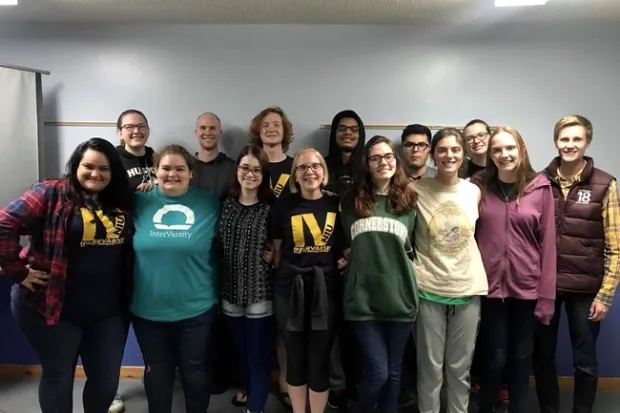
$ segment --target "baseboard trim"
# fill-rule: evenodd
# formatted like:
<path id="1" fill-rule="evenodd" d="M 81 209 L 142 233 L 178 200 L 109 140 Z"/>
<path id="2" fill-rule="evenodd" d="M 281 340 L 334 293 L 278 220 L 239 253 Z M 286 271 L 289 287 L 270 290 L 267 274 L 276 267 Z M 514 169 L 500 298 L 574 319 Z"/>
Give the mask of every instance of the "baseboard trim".
<path id="1" fill-rule="evenodd" d="M 603 377 L 598 379 L 598 385 L 597 389 L 600 391 L 620 391 L 620 378 L 612 377 Z M 559 384 L 560 388 L 565 389 L 572 389 L 574 386 L 574 377 L 559 377 Z M 535 385 L 535 381 L 534 377 L 530 377 L 530 384 L 533 388 Z"/>
<path id="2" fill-rule="evenodd" d="M 32 378 L 41 376 L 41 366 L 33 365 L 34 366 L 14 365 L 0 365 L 0 377 L 5 378 Z M 598 390 L 605 391 L 620 391 L 620 378 L 603 377 L 605 378 L 599 378 L 598 385 Z M 120 371 L 120 377 L 124 379 L 139 379 L 144 370 L 144 367 L 136 366 L 123 366 Z M 574 378 L 570 377 L 560 377 L 559 382 L 561 388 L 566 389 L 572 389 L 574 382 Z M 84 370 L 82 366 L 77 366 L 75 373 L 76 378 L 85 378 Z M 277 372 L 273 372 L 272 376 L 272 380 L 277 381 Z M 533 387 L 535 383 L 534 378 L 530 377 L 530 383 Z"/>
<path id="3" fill-rule="evenodd" d="M 7 378 L 29 378 L 40 377 L 42 372 L 41 366 L 37 365 L 28 366 L 20 365 L 0 365 L 0 377 Z M 139 379 L 145 367 L 135 366 L 137 367 L 129 366 L 125 366 L 121 368 L 120 375 L 121 378 L 130 379 Z M 75 378 L 86 378 L 83 366 L 77 366 L 75 372 Z"/>

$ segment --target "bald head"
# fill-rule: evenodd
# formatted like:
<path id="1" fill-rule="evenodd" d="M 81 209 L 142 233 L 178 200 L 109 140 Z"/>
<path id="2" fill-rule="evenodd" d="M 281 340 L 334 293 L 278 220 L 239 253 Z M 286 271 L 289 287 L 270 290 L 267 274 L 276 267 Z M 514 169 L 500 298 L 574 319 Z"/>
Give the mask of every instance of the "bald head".
<path id="1" fill-rule="evenodd" d="M 211 112 L 204 112 L 198 116 L 197 121 L 198 122 L 204 117 L 208 117 L 216 120 L 220 125 L 221 127 L 221 121 L 220 119 L 215 113 Z"/>
<path id="2" fill-rule="evenodd" d="M 198 117 L 196 123 L 195 134 L 201 147 L 206 150 L 209 151 L 217 149 L 220 137 L 222 133 L 220 120 L 218 116 L 210 112 L 205 112 Z"/>

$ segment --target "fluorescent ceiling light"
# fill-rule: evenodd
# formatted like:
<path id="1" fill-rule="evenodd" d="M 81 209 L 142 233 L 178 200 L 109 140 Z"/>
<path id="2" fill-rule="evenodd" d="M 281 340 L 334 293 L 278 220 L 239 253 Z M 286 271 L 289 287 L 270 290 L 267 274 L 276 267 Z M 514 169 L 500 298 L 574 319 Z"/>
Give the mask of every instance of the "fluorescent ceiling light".
<path id="1" fill-rule="evenodd" d="M 541 6 L 546 4 L 549 0 L 495 0 L 495 7 L 511 7 L 532 6 Z"/>
<path id="2" fill-rule="evenodd" d="M 0 6 L 13 6 L 18 5 L 18 0 L 0 0 Z"/>

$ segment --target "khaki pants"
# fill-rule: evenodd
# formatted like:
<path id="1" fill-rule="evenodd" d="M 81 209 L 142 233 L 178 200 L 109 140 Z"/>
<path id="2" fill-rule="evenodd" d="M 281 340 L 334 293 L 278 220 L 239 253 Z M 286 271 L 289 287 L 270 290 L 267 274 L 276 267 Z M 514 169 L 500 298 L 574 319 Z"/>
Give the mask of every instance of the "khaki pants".
<path id="1" fill-rule="evenodd" d="M 417 340 L 418 350 L 417 354 L 418 370 L 418 398 L 420 413 L 440 413 L 440 396 L 445 371 L 447 389 L 446 413 L 467 413 L 468 408 L 470 387 L 469 372 L 472 361 L 480 318 L 480 297 L 473 297 L 469 304 L 452 306 L 421 299 L 417 321 Z"/>

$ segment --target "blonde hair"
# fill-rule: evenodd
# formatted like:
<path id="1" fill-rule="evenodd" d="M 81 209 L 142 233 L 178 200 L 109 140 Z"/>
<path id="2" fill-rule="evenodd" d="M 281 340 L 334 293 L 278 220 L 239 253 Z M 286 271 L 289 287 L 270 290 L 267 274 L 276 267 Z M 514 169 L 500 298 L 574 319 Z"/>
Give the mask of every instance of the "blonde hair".
<path id="1" fill-rule="evenodd" d="M 291 172 L 291 176 L 289 179 L 289 185 L 291 193 L 296 193 L 299 191 L 296 180 L 294 179 L 300 156 L 306 153 L 311 153 L 315 155 L 318 159 L 321 165 L 324 172 L 324 176 L 323 181 L 321 185 L 324 187 L 328 184 L 329 179 L 328 175 L 328 171 L 326 163 L 323 157 L 317 149 L 310 147 L 306 147 L 297 151 L 294 157 Z"/>
<path id="2" fill-rule="evenodd" d="M 586 134 L 586 142 L 591 143 L 593 136 L 593 128 L 592 124 L 586 117 L 579 115 L 571 115 L 562 117 L 555 125 L 554 128 L 554 142 L 558 142 L 557 141 L 559 137 L 559 133 L 564 129 L 568 127 L 577 126 L 581 126 L 585 128 Z"/>

